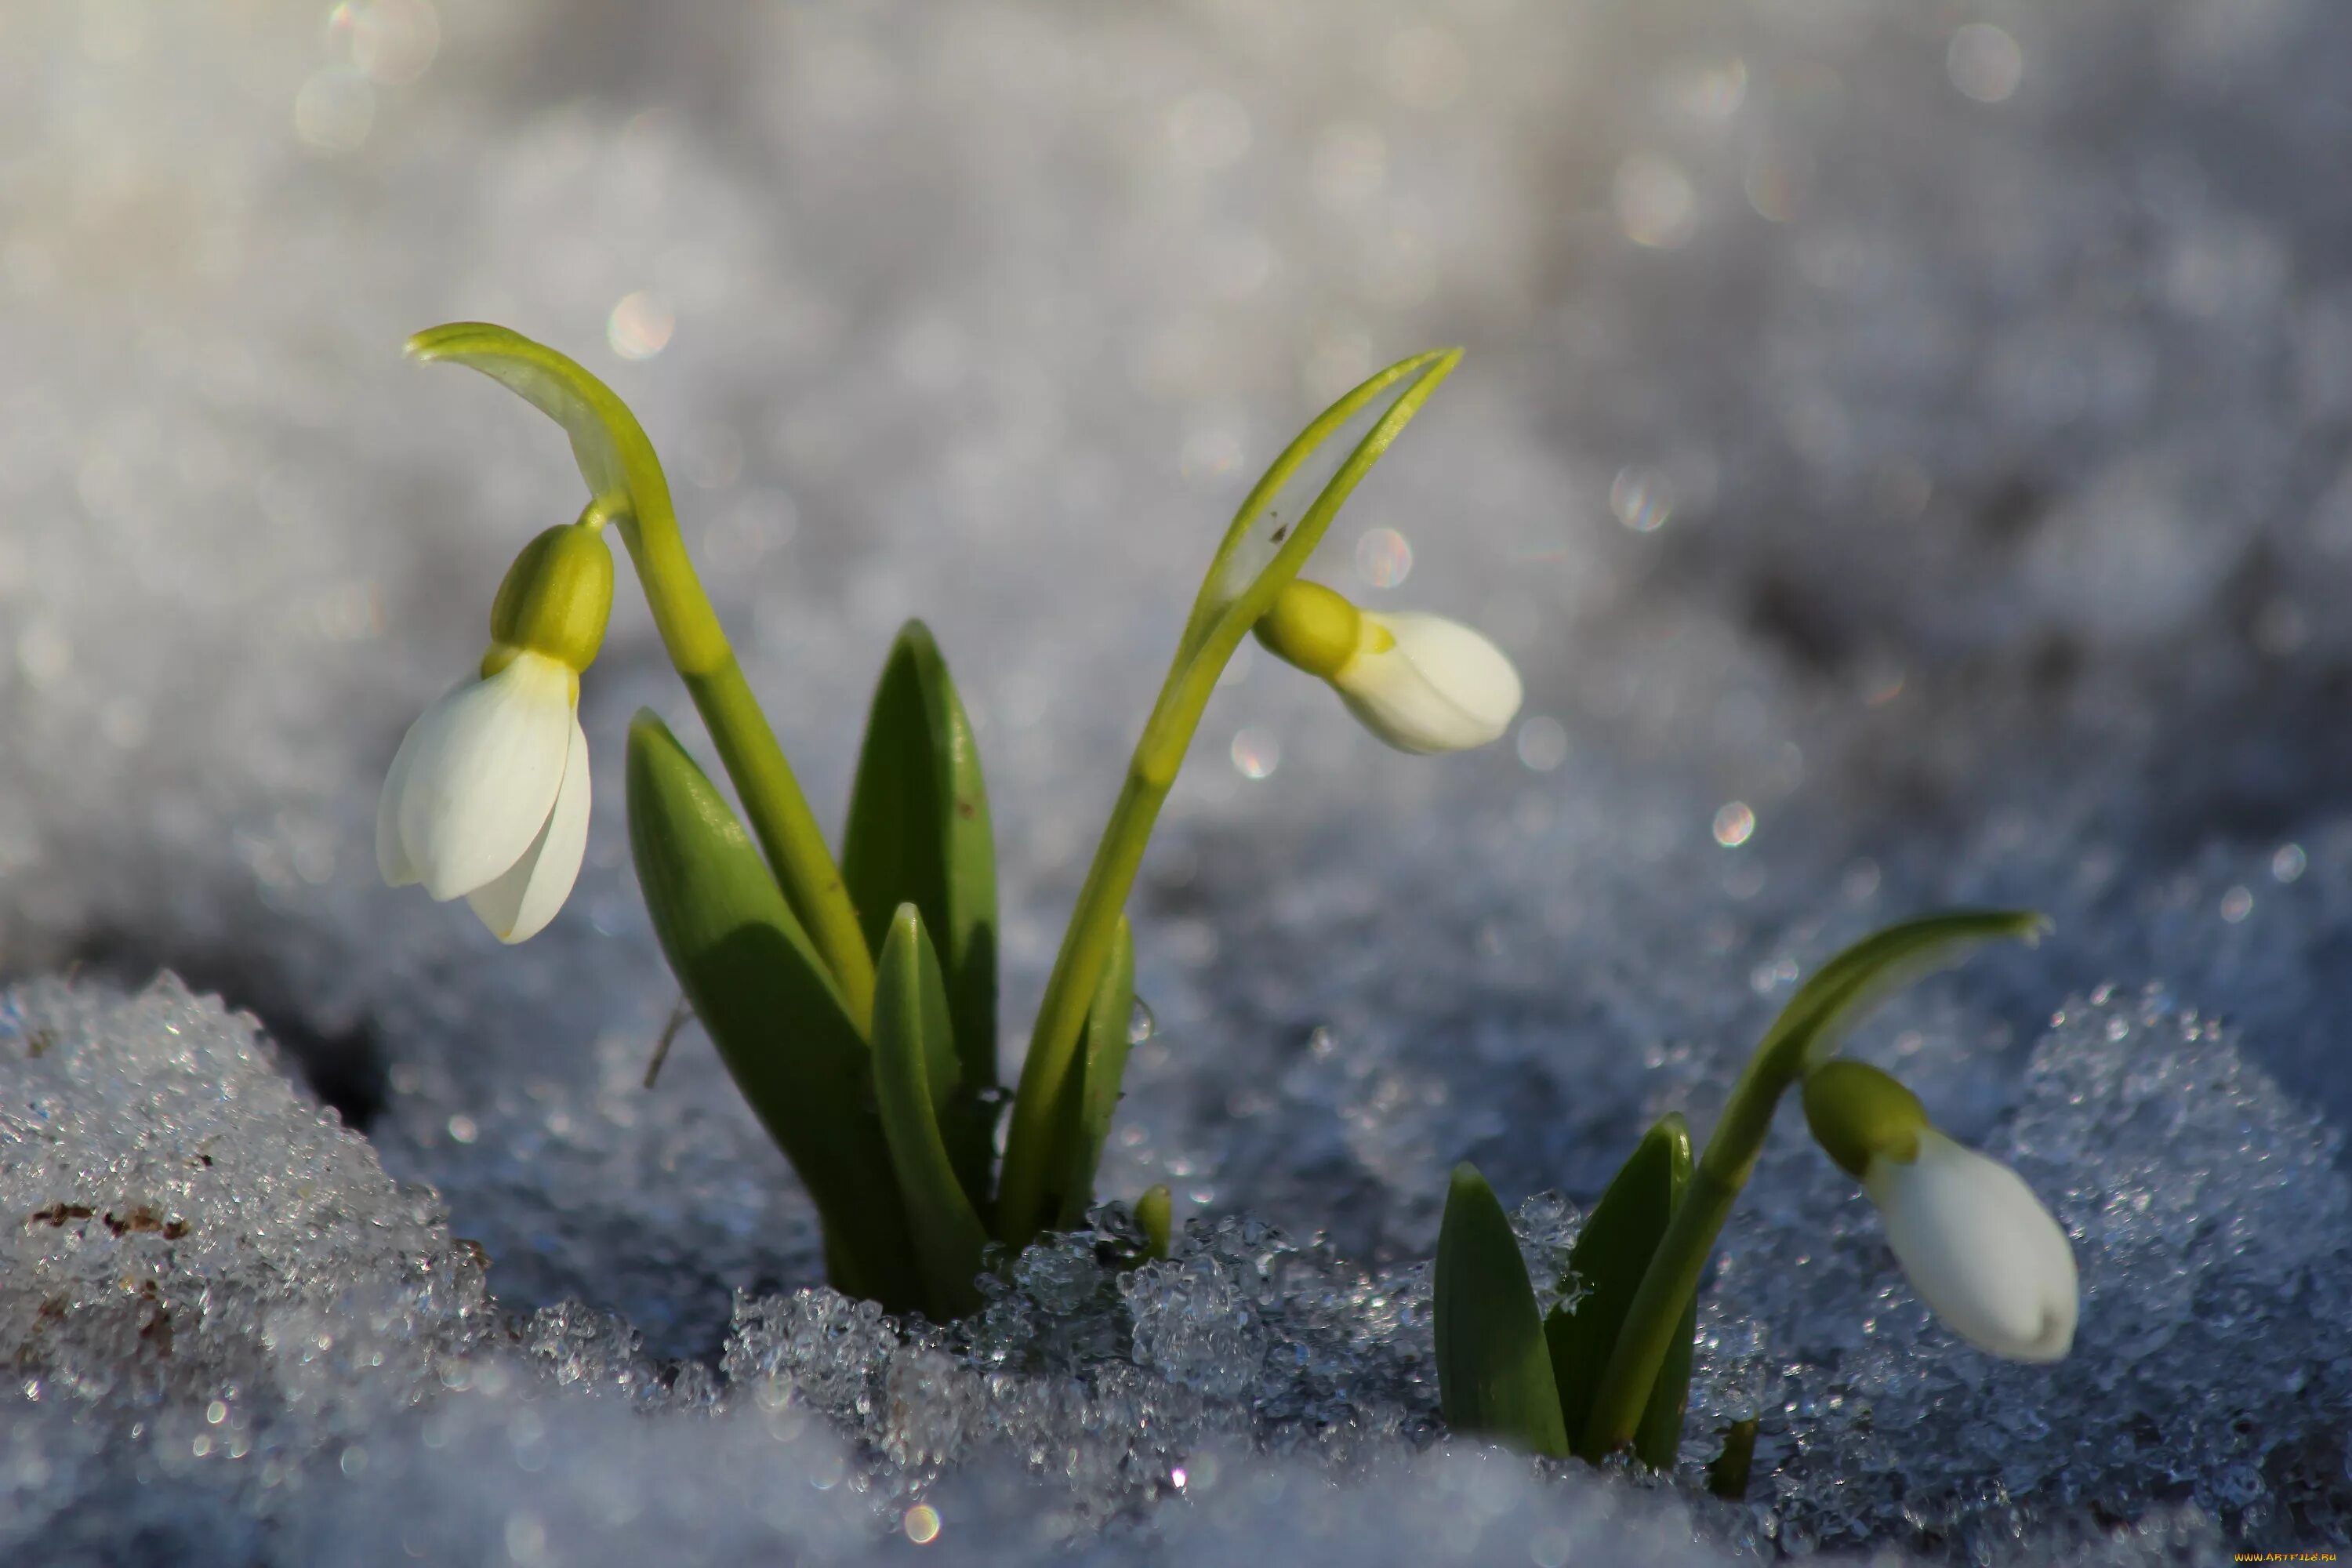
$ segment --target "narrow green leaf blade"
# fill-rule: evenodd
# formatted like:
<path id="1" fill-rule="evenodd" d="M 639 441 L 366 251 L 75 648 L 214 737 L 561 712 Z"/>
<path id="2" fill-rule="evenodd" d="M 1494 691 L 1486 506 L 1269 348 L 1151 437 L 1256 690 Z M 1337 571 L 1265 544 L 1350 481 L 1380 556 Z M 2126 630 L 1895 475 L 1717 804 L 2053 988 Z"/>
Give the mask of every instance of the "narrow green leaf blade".
<path id="1" fill-rule="evenodd" d="M 1465 1163 L 1454 1167 L 1445 1206 L 1434 1273 L 1434 1328 L 1443 1414 L 1455 1431 L 1493 1437 L 1542 1455 L 1563 1458 L 1570 1450 L 1543 1326 L 1515 1235 L 1494 1193 L 1475 1169 Z"/>
<path id="2" fill-rule="evenodd" d="M 872 949 L 878 954 L 899 903 L 913 902 L 934 942 L 946 984 L 954 1041 L 961 1062 L 956 1109 L 942 1128 L 961 1180 L 976 1207 L 988 1199 L 994 1113 L 982 1093 L 996 1084 L 997 900 L 989 804 L 972 730 L 935 643 L 922 622 L 908 621 L 892 647 L 875 691 L 851 798 L 841 869 Z"/>
<path id="3" fill-rule="evenodd" d="M 919 1284 L 887 1149 L 872 1100 L 870 1056 L 823 963 L 787 906 L 762 858 L 723 797 L 656 717 L 641 710 L 630 729 L 626 774 L 630 837 L 638 879 L 664 954 L 738 1086 L 806 1185 L 824 1222 L 829 1267 L 838 1287 L 901 1310 L 919 1303 Z"/>
<path id="4" fill-rule="evenodd" d="M 1687 1127 L 1679 1115 L 1668 1115 L 1652 1128 L 1621 1168 L 1586 1221 L 1570 1253 L 1567 1268 L 1582 1291 L 1571 1307 L 1556 1307 L 1546 1320 L 1546 1335 L 1567 1430 L 1582 1437 L 1609 1357 L 1693 1164 Z M 1674 1385 L 1671 1374 L 1662 1372 L 1644 1417 L 1644 1428 Z M 1672 1404 L 1678 1436 L 1681 1401 L 1687 1396 L 1687 1347 L 1684 1347 L 1681 1391 L 1664 1402 Z"/>
<path id="5" fill-rule="evenodd" d="M 1687 1405 L 1696 1331 L 1696 1292 L 1686 1300 L 1682 1316 L 1635 1434 L 1633 1449 L 1639 1460 L 1655 1469 L 1671 1469 L 1677 1461 Z M 1654 1129 L 1654 1134 L 1662 1129 L 1669 1146 L 1670 1207 L 1678 1209 L 1685 1195 L 1694 1169 L 1692 1143 L 1685 1121 L 1678 1113 L 1669 1113 Z"/>
<path id="6" fill-rule="evenodd" d="M 1428 351 L 1388 366 L 1343 395 L 1310 423 L 1272 463 L 1238 509 L 1203 581 L 1180 644 L 1179 665 L 1190 659 L 1221 626 L 1234 632 L 1234 640 L 1262 616 L 1284 584 L 1295 577 L 1347 499 L 1438 386 L 1461 362 L 1461 349 Z"/>
<path id="7" fill-rule="evenodd" d="M 568 435 L 584 480 L 594 496 L 627 495 L 639 500 L 656 493 L 667 505 L 667 486 L 649 441 L 631 411 L 600 379 L 563 353 L 497 324 L 467 321 L 445 324 L 415 333 L 407 341 L 406 353 L 422 363 L 448 362 L 465 365 L 499 381 L 558 423 Z"/>
<path id="8" fill-rule="evenodd" d="M 1960 963 L 1975 948 L 1993 940 L 2012 939 L 2033 942 L 2051 927 L 2047 918 L 2037 911 L 2011 910 L 1944 911 L 1887 927 L 1842 950 L 1801 987 L 1777 1018 L 1759 1047 L 1758 1058 L 1787 1063 L 1791 1070 L 1815 1064 L 1833 1054 L 1842 1041 L 1885 1001 L 1926 975 Z"/>
<path id="9" fill-rule="evenodd" d="M 1056 1207 L 1058 1226 L 1066 1231 L 1085 1224 L 1102 1152 L 1120 1097 L 1134 1008 L 1134 957 L 1130 926 L 1123 915 L 1117 923 L 1112 952 L 1091 1000 L 1081 1044 L 1082 1060 L 1070 1091 L 1074 1101 L 1064 1144 L 1068 1155 L 1064 1185 Z"/>
<path id="10" fill-rule="evenodd" d="M 888 926 L 877 965 L 872 1048 L 877 1103 L 932 1316 L 942 1323 L 977 1310 L 981 1298 L 975 1283 L 987 1235 L 959 1179 L 940 1131 L 935 1073 L 955 1069 L 945 979 L 915 904 L 899 904 Z"/>

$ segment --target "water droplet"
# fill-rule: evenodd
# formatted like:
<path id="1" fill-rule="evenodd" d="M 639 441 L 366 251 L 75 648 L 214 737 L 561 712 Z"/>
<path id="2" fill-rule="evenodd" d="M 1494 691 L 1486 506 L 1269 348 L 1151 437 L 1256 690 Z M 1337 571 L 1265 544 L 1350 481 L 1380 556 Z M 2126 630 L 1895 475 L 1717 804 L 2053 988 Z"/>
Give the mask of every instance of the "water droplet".
<path id="1" fill-rule="evenodd" d="M 1733 801 L 1723 805 L 1715 816 L 1712 830 L 1716 842 L 1726 847 L 1735 847 L 1746 844 L 1752 836 L 1757 825 L 1754 812 L 1744 802 Z"/>
<path id="2" fill-rule="evenodd" d="M 1157 1033 L 1156 1016 L 1146 1000 L 1139 995 L 1133 999 L 1128 1030 L 1128 1041 L 1130 1047 L 1139 1046 L 1152 1038 Z"/>

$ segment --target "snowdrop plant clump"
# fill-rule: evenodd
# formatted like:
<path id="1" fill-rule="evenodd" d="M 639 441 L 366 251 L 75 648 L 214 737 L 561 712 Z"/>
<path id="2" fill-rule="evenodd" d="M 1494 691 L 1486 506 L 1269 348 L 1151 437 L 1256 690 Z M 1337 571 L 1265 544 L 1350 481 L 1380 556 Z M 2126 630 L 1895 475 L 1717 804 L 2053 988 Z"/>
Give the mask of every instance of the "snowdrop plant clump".
<path id="1" fill-rule="evenodd" d="M 1447 1195 L 1435 1273 L 1434 1312 L 1442 1401 L 1448 1424 L 1542 1453 L 1600 1461 L 1626 1449 L 1650 1468 L 1671 1468 L 1678 1456 L 1690 1381 L 1697 1290 L 1715 1241 L 1755 1165 L 1781 1095 L 1799 1085 L 1809 1128 L 1832 1161 L 1858 1179 L 1880 1213 L 1892 1252 L 1919 1297 L 1944 1324 L 1976 1349 L 2015 1362 L 2053 1363 L 2072 1348 L 2078 1306 L 2077 1271 L 2065 1231 L 2014 1172 L 1955 1142 L 1933 1126 L 1918 1099 L 1884 1070 L 1834 1055 L 1841 1039 L 1899 985 L 1990 939 L 2036 939 L 2045 923 L 2031 911 L 1959 911 L 1894 925 L 1838 953 L 1793 996 L 1749 1059 L 1699 1158 L 1680 1115 L 1669 1115 L 1650 1131 L 1601 1196 L 1570 1251 L 1558 1308 L 1540 1318 L 1525 1264 L 1499 1202 L 1473 1166 L 1457 1166 Z M 1730 1496 L 1744 1491 L 1753 1422 L 1730 1431 L 1709 1483 Z"/>
<path id="2" fill-rule="evenodd" d="M 378 816 L 383 876 L 469 905 L 501 941 L 525 941 L 554 918 L 578 874 L 588 830 L 588 743 L 577 717 L 580 679 L 598 654 L 613 597 L 612 531 L 634 562 L 659 633 L 742 805 L 741 818 L 662 721 L 641 710 L 627 732 L 627 818 L 637 878 L 666 958 L 738 1084 L 817 1205 L 831 1281 L 839 1289 L 943 1321 L 976 1310 L 987 1252 L 1082 1224 L 1125 1070 L 1135 967 L 1124 908 L 1150 834 L 1223 668 L 1245 634 L 1328 685 L 1377 738 L 1423 754 L 1486 745 L 1506 732 L 1522 697 L 1510 659 L 1476 630 L 1431 614 L 1368 612 L 1297 574 L 1348 496 L 1459 360 L 1452 351 L 1414 356 L 1376 374 L 1308 425 L 1251 491 L 1212 561 L 1066 930 L 1007 1111 L 996 1066 L 995 881 L 987 795 L 971 730 L 939 649 L 919 621 L 903 628 L 876 688 L 836 861 L 694 574 L 653 446 L 620 399 L 569 358 L 504 329 L 464 322 L 418 334 L 411 353 L 472 366 L 518 392 L 566 430 L 590 495 L 576 520 L 533 538 L 499 587 L 478 668 L 412 725 L 387 773 Z M 1699 1156 L 1679 1115 L 1653 1127 L 1601 1199 L 1571 1249 L 1559 1308 L 1541 1319 L 1516 1237 L 1492 1191 L 1471 1166 L 1455 1170 L 1435 1264 L 1434 1312 L 1442 1403 L 1449 1425 L 1547 1454 L 1675 1463 L 1687 1400 L 1698 1289 L 1706 1260 L 1786 1090 L 1799 1085 L 1814 1137 L 1879 1206 L 1893 1253 L 1928 1307 L 1970 1344 L 2012 1360 L 2057 1360 L 2073 1342 L 2077 1283 L 2068 1239 L 2018 1176 L 1935 1130 L 1918 1100 L 1884 1071 L 1834 1057 L 1837 1040 L 1900 982 L 1986 939 L 2036 936 L 2039 916 L 1992 910 L 1937 916 L 1888 929 L 1842 952 L 1800 990 L 1759 1047 Z M 1171 1203 L 1163 1187 L 1137 1205 L 1147 1252 L 1166 1253 Z M 1725 1491 L 1742 1487 L 1749 1432 L 1734 1431 L 1713 1479 Z"/>
<path id="3" fill-rule="evenodd" d="M 1459 362 L 1458 350 L 1422 353 L 1381 371 L 1331 405 L 1281 454 L 1243 503 L 1208 568 L 1061 942 L 1006 1115 L 997 1076 L 994 866 L 986 790 L 971 730 L 939 649 L 919 621 L 899 634 L 874 694 L 837 860 L 740 667 L 687 553 L 658 457 L 633 414 L 597 379 L 564 355 L 498 326 L 459 322 L 417 334 L 411 355 L 476 368 L 534 404 L 566 432 L 589 494 L 576 521 L 548 530 L 523 551 L 499 591 L 479 669 L 415 721 L 390 767 L 379 811 L 379 859 L 385 880 L 468 903 L 502 941 L 523 941 L 552 920 L 578 874 L 588 829 L 587 742 L 576 718 L 580 678 L 597 654 L 613 595 L 609 530 L 629 552 L 658 631 L 742 807 L 741 817 L 658 717 L 640 711 L 627 737 L 627 817 L 636 874 L 665 956 L 736 1081 L 819 1208 L 831 1282 L 844 1291 L 944 1321 L 976 1309 L 984 1251 L 1081 1224 L 1123 1078 L 1132 1004 L 1133 952 L 1123 910 L 1150 835 L 1222 670 L 1245 634 L 1329 683 L 1377 737 L 1409 752 L 1482 746 L 1502 735 L 1520 703 L 1520 682 L 1507 658 L 1474 630 L 1430 615 L 1372 615 L 1297 576 L 1349 494 Z M 1157 1188 L 1137 1208 L 1152 1247 L 1165 1251 L 1170 1202 Z"/>

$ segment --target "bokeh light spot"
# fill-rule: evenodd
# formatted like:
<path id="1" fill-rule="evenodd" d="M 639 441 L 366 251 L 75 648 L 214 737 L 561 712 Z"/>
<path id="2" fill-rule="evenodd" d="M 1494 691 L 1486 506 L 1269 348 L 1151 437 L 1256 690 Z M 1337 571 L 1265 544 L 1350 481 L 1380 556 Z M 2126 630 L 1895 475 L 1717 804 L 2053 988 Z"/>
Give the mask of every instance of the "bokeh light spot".
<path id="1" fill-rule="evenodd" d="M 1370 587 L 1386 589 L 1401 585 L 1410 574 L 1414 558 L 1409 541 L 1397 530 L 1384 526 L 1369 529 L 1358 541 L 1354 560 L 1359 576 Z"/>
<path id="2" fill-rule="evenodd" d="M 1955 30 L 1947 51 L 1947 71 L 1953 87 L 1969 98 L 1987 104 L 2003 102 L 2016 92 L 2021 81 L 2024 62 L 2021 49 L 2012 36 L 1999 26 L 1985 23 L 1970 23 Z"/>
<path id="3" fill-rule="evenodd" d="M 1516 741 L 1517 752 L 1522 764 L 1537 773 L 1556 771 L 1565 761 L 1568 750 L 1568 737 L 1565 728 L 1558 720 L 1543 713 L 1528 716 L 1520 725 Z"/>
<path id="4" fill-rule="evenodd" d="M 352 67 L 377 84 L 398 85 L 415 81 L 432 65 L 442 37 L 437 13 L 428 0 L 344 0 L 330 13 L 329 32 Z"/>
<path id="5" fill-rule="evenodd" d="M 607 322 L 607 342 L 614 353 L 626 361 L 643 361 L 656 356 L 668 344 L 676 328 L 676 317 L 668 307 L 650 293 L 640 291 L 627 295 L 614 307 Z"/>
<path id="6" fill-rule="evenodd" d="M 1674 162 L 1657 154 L 1639 153 L 1625 159 L 1616 170 L 1612 200 L 1621 226 L 1630 240 L 1647 248 L 1676 249 L 1690 238 L 1696 226 L 1696 197 L 1688 178 Z"/>
<path id="7" fill-rule="evenodd" d="M 1281 752 L 1279 740 L 1274 733 L 1261 726 L 1245 726 L 1234 734 L 1230 749 L 1233 764 L 1244 778 L 1261 780 L 1272 775 L 1279 766 Z"/>
<path id="8" fill-rule="evenodd" d="M 1646 533 L 1656 531 L 1671 516 L 1674 504 L 1674 487 L 1663 473 L 1646 468 L 1630 467 L 1621 469 L 1612 479 L 1609 500 L 1612 512 L 1623 526 L 1636 532 Z"/>
<path id="9" fill-rule="evenodd" d="M 331 155 L 353 153 L 364 144 L 374 122 L 374 93 L 367 79 L 352 68 L 340 66 L 323 68 L 307 79 L 297 91 L 292 110 L 296 135 L 307 146 Z"/>

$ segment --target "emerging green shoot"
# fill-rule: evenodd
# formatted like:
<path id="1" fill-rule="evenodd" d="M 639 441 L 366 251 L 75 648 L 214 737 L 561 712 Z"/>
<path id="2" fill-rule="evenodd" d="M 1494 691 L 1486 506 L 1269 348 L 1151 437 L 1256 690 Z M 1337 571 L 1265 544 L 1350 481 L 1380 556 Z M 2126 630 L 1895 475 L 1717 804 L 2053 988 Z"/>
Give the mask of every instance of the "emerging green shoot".
<path id="1" fill-rule="evenodd" d="M 1712 1495 L 1732 1501 L 1743 1501 L 1748 1492 L 1759 1422 L 1753 1416 L 1736 1421 L 1725 1430 L 1723 1446 L 1717 1458 L 1708 1463 L 1706 1473 L 1706 1488 Z"/>
<path id="2" fill-rule="evenodd" d="M 1474 1166 L 1456 1165 L 1450 1183 L 1434 1268 L 1434 1326 L 1442 1409 L 1448 1425 L 1456 1431 L 1492 1437 L 1537 1454 L 1564 1458 L 1570 1450 L 1546 1335 L 1516 1235 L 1491 1188 Z"/>

